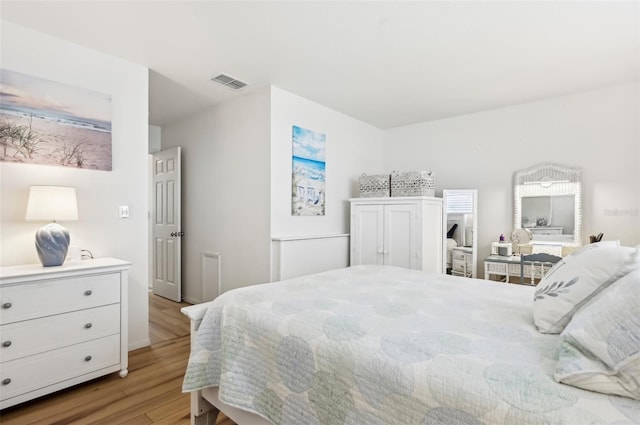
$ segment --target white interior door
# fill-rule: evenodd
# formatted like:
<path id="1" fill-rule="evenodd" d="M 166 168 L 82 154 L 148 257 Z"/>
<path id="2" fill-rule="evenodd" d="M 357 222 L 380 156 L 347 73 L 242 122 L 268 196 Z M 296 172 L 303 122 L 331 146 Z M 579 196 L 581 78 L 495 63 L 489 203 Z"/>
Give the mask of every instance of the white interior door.
<path id="1" fill-rule="evenodd" d="M 153 154 L 153 230 L 152 253 L 153 293 L 177 302 L 181 302 L 181 239 L 183 235 L 181 228 L 181 148 L 178 147 Z"/>

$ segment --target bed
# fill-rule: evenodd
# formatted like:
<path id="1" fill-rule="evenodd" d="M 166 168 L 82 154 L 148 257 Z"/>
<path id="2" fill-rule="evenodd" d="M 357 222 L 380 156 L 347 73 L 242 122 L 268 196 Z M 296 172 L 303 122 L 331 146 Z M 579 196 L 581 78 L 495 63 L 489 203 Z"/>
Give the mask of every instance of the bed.
<path id="1" fill-rule="evenodd" d="M 213 424 L 219 409 L 240 425 L 289 424 L 294 425 L 477 424 L 622 424 L 640 423 L 640 402 L 631 398 L 588 391 L 553 381 L 558 355 L 558 334 L 541 334 L 534 325 L 530 308 L 537 288 L 382 266 L 358 266 L 229 291 L 210 303 L 188 307 L 183 310 L 192 319 L 192 349 L 182 389 L 192 393 L 192 423 Z"/>

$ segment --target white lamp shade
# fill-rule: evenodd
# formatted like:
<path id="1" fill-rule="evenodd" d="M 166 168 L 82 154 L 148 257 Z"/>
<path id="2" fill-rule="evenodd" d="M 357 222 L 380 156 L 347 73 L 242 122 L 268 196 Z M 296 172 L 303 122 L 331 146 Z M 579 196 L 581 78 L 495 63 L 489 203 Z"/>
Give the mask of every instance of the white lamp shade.
<path id="1" fill-rule="evenodd" d="M 78 212 L 75 188 L 54 186 L 31 186 L 30 191 L 25 220 L 30 221 L 63 221 L 78 220 Z"/>

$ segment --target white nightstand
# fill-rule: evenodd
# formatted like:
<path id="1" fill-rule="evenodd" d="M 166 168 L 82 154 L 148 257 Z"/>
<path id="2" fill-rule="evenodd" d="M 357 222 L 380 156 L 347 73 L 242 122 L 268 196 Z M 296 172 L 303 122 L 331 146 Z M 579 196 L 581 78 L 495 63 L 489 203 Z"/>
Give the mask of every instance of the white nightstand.
<path id="1" fill-rule="evenodd" d="M 452 267 L 451 274 L 457 276 L 472 277 L 472 261 L 473 255 L 471 247 L 456 247 L 452 249 Z"/>
<path id="2" fill-rule="evenodd" d="M 0 267 L 0 405 L 1 409 L 110 373 L 119 371 L 121 378 L 128 374 L 127 308 L 129 262 L 111 258 L 76 261 L 57 267 L 43 267 L 39 265 Z"/>

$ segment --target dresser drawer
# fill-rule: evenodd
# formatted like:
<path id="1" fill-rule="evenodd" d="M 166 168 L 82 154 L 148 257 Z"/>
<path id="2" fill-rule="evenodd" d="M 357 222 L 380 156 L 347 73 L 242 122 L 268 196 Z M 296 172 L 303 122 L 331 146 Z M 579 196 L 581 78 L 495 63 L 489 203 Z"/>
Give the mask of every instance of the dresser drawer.
<path id="1" fill-rule="evenodd" d="M 4 324 L 78 310 L 120 302 L 120 273 L 108 273 L 41 281 L 35 281 L 27 283 L 3 286 L 0 292 L 0 324 Z"/>
<path id="2" fill-rule="evenodd" d="M 76 377 L 95 371 L 112 366 L 119 368 L 120 358 L 120 338 L 117 334 L 103 338 L 16 360 L 3 363 L 0 372 L 0 398 L 4 400 Z"/>
<path id="3" fill-rule="evenodd" d="M 4 363 L 18 358 L 56 349 L 70 345 L 120 333 L 120 304 L 110 305 L 37 319 L 4 325 L 0 326 L 0 362 Z"/>

